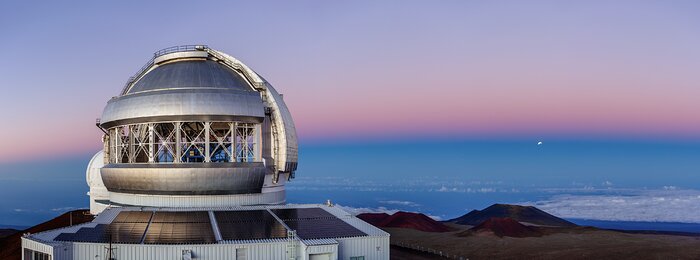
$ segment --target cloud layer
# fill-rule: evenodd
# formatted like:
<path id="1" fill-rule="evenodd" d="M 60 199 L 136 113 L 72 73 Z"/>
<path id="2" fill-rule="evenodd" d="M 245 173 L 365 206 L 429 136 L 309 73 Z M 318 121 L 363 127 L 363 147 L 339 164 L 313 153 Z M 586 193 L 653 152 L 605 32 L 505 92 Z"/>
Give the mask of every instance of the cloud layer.
<path id="1" fill-rule="evenodd" d="M 700 223 L 700 190 L 680 190 L 672 186 L 666 186 L 661 190 L 641 190 L 622 195 L 558 195 L 547 200 L 524 203 L 535 206 L 551 214 L 565 218 L 572 218 L 617 221 L 679 222 L 690 223 Z"/>
<path id="2" fill-rule="evenodd" d="M 378 207 L 374 208 L 368 207 L 357 207 L 343 206 L 339 204 L 334 205 L 340 208 L 349 213 L 353 215 L 356 215 L 364 213 L 385 213 L 391 215 L 399 211 L 407 211 L 405 210 L 391 209 L 384 207 Z M 425 213 L 421 212 L 416 212 L 418 213 L 422 213 L 431 218 L 435 220 L 440 221 L 442 220 L 442 218 L 438 216 L 429 215 Z M 411 203 L 413 202 L 408 202 Z"/>

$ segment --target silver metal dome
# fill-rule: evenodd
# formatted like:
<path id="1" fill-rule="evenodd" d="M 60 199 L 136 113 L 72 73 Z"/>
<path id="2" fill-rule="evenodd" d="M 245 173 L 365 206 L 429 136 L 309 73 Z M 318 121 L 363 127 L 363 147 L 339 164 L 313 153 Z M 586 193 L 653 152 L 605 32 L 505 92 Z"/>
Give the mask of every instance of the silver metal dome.
<path id="1" fill-rule="evenodd" d="M 254 92 L 254 90 L 241 74 L 235 72 L 221 63 L 210 60 L 189 60 L 164 64 L 148 72 L 129 89 L 127 94 L 139 93 L 140 92 L 167 89 L 176 89 L 191 88 L 196 89 L 200 88 L 227 89 Z"/>
<path id="2" fill-rule="evenodd" d="M 192 206 L 193 201 L 200 203 L 207 200 L 197 196 L 217 196 L 218 205 L 231 206 L 249 204 L 284 203 L 284 183 L 292 178 L 297 166 L 297 139 L 293 120 L 281 96 L 272 86 L 244 64 L 229 55 L 201 45 L 173 47 L 159 51 L 134 77 L 130 78 L 120 95 L 109 100 L 98 125 L 105 132 L 104 159 L 105 165 L 100 171 L 104 186 L 112 193 L 111 202 L 132 205 L 157 206 L 166 200 L 168 205 Z M 158 197 L 153 199 L 142 195 Z"/>

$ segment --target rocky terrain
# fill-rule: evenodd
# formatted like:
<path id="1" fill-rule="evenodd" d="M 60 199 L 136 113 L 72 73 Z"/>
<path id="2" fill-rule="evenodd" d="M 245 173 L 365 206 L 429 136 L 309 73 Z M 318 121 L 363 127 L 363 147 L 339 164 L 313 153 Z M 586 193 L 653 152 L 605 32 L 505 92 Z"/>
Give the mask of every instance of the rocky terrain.
<path id="1" fill-rule="evenodd" d="M 445 259 L 438 254 L 451 258 L 476 259 L 650 259 L 700 259 L 700 234 L 671 232 L 621 231 L 578 226 L 533 207 L 501 204 L 495 204 L 483 210 L 475 210 L 461 217 L 443 223 L 451 231 L 433 232 L 422 231 L 407 224 L 402 227 L 380 227 L 391 234 L 392 252 L 392 259 Z"/>
<path id="2" fill-rule="evenodd" d="M 19 232 L 21 231 L 19 230 L 14 229 L 10 229 L 4 228 L 6 229 L 0 229 L 0 239 L 2 239 L 3 238 Z"/>
<path id="3" fill-rule="evenodd" d="M 425 215 L 420 213 L 403 212 L 399 211 L 391 215 L 384 213 L 366 213 L 358 215 L 357 217 L 366 221 L 369 223 L 378 227 L 383 227 L 387 228 L 391 227 L 404 228 L 408 228 L 428 232 L 444 232 L 453 231 L 454 229 Z"/>

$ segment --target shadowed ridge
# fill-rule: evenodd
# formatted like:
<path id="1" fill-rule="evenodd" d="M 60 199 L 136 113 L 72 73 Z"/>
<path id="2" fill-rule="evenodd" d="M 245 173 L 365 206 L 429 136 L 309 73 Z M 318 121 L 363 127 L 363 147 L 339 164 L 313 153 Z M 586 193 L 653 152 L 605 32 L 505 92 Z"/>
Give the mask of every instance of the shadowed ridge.
<path id="1" fill-rule="evenodd" d="M 440 222 L 437 221 L 423 214 L 419 213 L 407 212 L 400 211 L 390 215 L 383 213 L 366 213 L 356 216 L 377 227 L 394 228 L 406 228 L 418 230 L 426 232 L 444 232 L 453 231 L 453 229 Z"/>
<path id="2" fill-rule="evenodd" d="M 368 223 L 372 225 L 377 226 L 383 221 L 387 218 L 391 216 L 390 215 L 386 213 L 363 213 L 358 215 L 357 216 L 357 217 Z"/>
<path id="3" fill-rule="evenodd" d="M 493 217 L 468 230 L 458 233 L 457 236 L 467 236 L 472 235 L 475 233 L 492 233 L 499 237 L 505 237 L 503 236 L 520 238 L 525 237 L 539 237 L 543 235 L 543 232 L 537 227 L 524 225 L 511 218 L 501 218 Z"/>
<path id="4" fill-rule="evenodd" d="M 564 227 L 575 227 L 576 225 L 570 222 L 552 215 L 533 206 L 526 206 L 503 204 L 494 204 L 482 210 L 474 210 L 460 217 L 448 221 L 456 224 L 476 226 L 491 218 L 511 218 L 516 221 L 524 223 L 547 226 Z"/>
<path id="5" fill-rule="evenodd" d="M 0 239 L 4 238 L 5 237 L 9 236 L 18 232 L 20 232 L 20 230 L 8 228 L 2 228 L 4 229 L 0 229 Z"/>
<path id="6" fill-rule="evenodd" d="M 55 218 L 11 235 L 4 238 L 0 239 L 0 259 L 7 260 L 21 260 L 21 238 L 24 233 L 36 233 L 68 226 L 72 223 L 74 225 L 92 221 L 95 217 L 89 214 L 89 210 L 76 210 L 67 212 Z"/>

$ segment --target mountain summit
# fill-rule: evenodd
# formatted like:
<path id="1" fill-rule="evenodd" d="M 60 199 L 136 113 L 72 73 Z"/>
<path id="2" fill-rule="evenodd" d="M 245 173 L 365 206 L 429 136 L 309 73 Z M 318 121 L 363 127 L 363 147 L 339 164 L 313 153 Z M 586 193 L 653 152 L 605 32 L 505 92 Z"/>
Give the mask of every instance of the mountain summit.
<path id="1" fill-rule="evenodd" d="M 475 226 L 480 224 L 491 218 L 509 218 L 525 224 L 530 224 L 546 226 L 565 227 L 572 227 L 577 226 L 570 222 L 552 215 L 537 208 L 532 206 L 526 206 L 503 204 L 494 204 L 482 210 L 474 210 L 460 217 L 447 221 L 455 224 L 470 225 Z"/>

